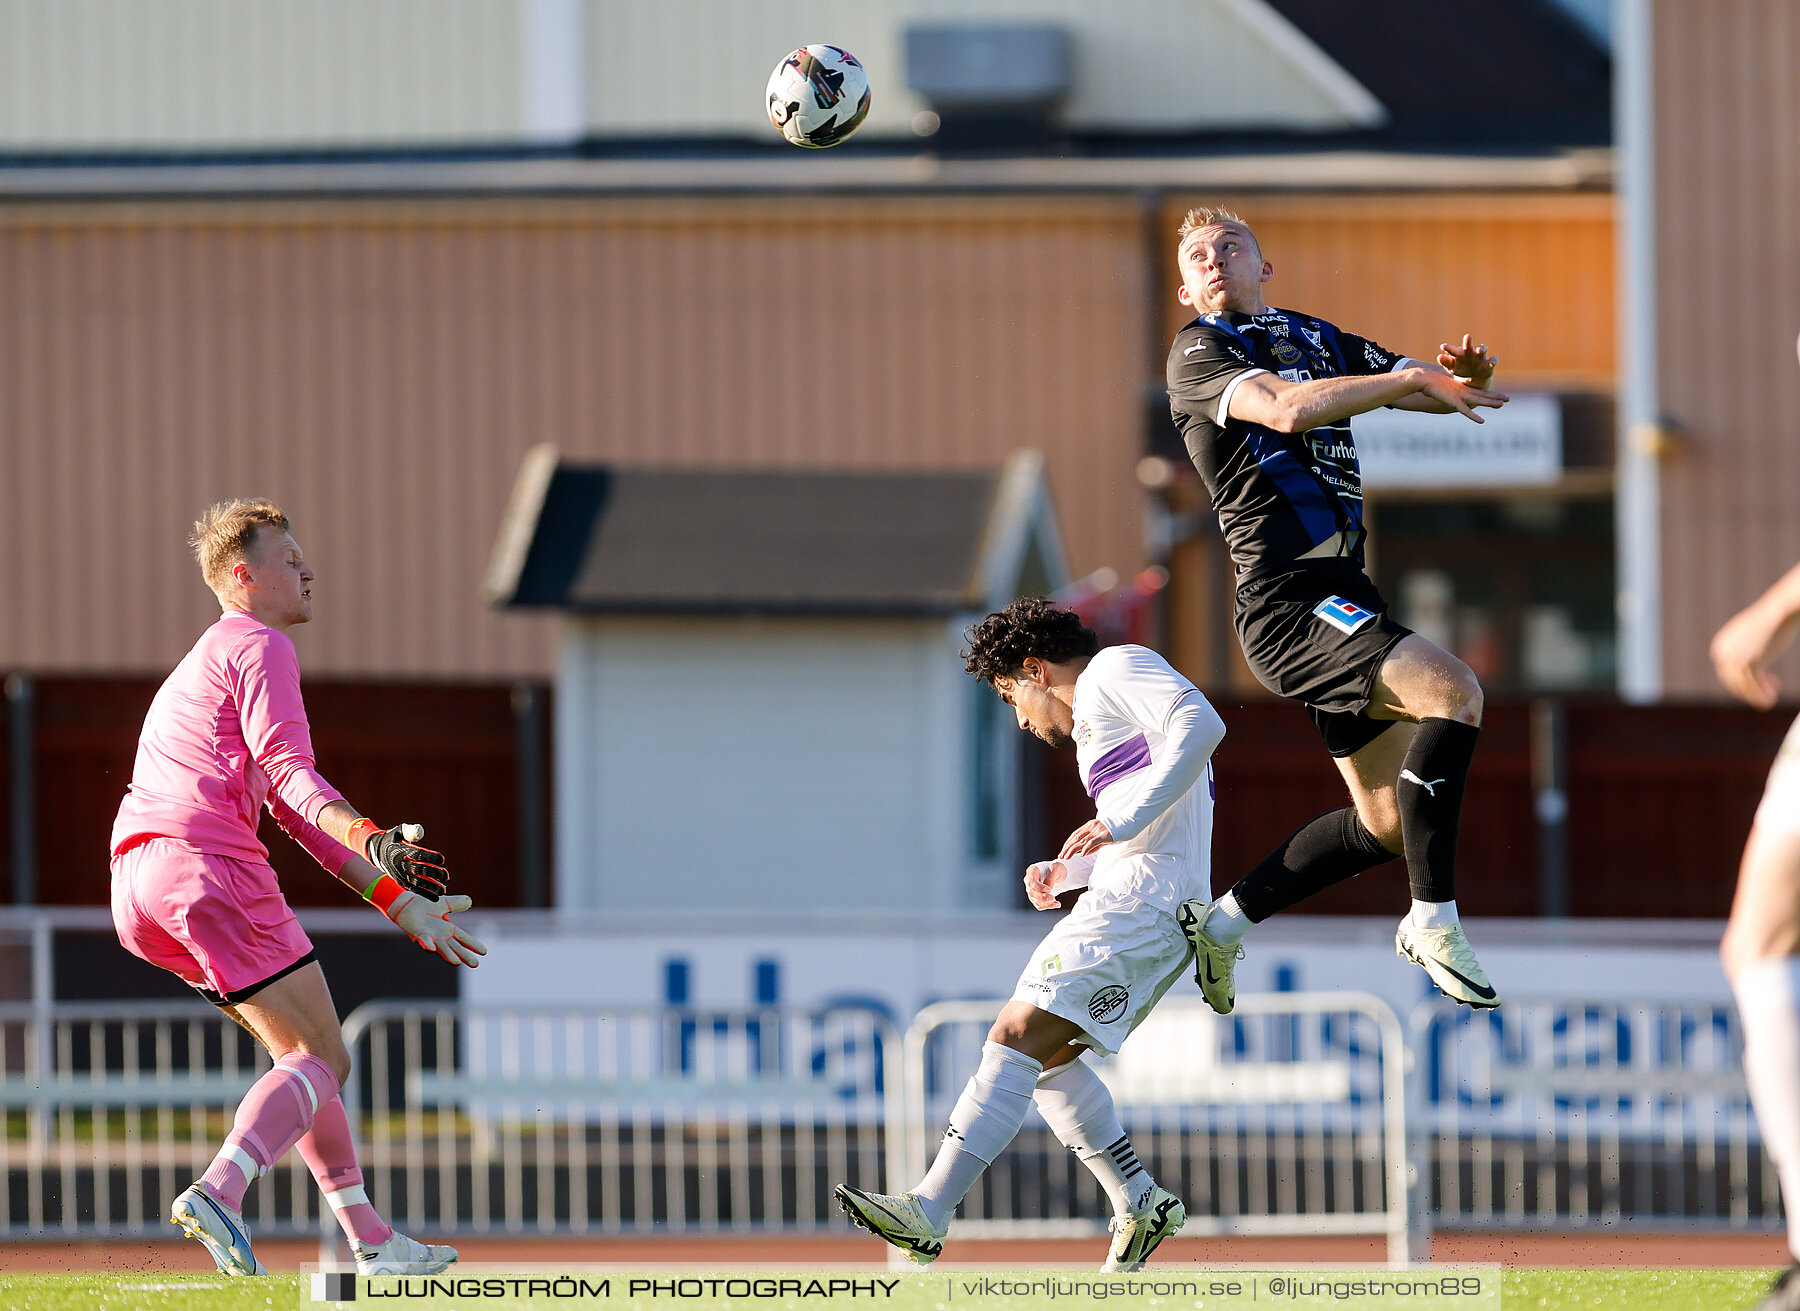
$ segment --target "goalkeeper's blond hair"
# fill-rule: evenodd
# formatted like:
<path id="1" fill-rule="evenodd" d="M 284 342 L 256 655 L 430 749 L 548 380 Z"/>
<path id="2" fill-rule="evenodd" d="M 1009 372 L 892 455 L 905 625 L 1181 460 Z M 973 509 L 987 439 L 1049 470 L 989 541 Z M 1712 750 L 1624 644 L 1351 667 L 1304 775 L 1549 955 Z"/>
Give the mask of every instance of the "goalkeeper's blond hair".
<path id="1" fill-rule="evenodd" d="M 217 595 L 222 595 L 231 585 L 231 571 L 237 563 L 247 561 L 259 531 L 266 526 L 284 534 L 292 528 L 289 519 L 274 502 L 258 498 L 241 498 L 217 503 L 209 507 L 194 524 L 189 541 L 208 587 Z"/>

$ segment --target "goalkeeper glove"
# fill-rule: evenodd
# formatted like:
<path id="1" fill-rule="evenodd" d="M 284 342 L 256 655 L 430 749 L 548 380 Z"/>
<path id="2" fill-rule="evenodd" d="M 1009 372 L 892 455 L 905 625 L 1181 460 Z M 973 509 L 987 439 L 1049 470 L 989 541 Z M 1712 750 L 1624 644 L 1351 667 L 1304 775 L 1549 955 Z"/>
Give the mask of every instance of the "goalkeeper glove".
<path id="1" fill-rule="evenodd" d="M 405 889 L 434 902 L 446 893 L 448 876 L 445 859 L 440 852 L 418 845 L 424 834 L 423 825 L 403 824 L 381 831 L 370 819 L 358 818 L 346 834 L 346 845 L 363 855 L 372 865 L 391 876 Z"/>
<path id="2" fill-rule="evenodd" d="M 391 876 L 384 874 L 376 879 L 364 893 L 365 898 L 375 905 L 422 948 L 434 952 L 450 964 L 476 966 L 486 953 L 486 946 L 449 920 L 451 914 L 468 910 L 472 904 L 470 897 L 458 895 L 429 899 L 401 888 Z"/>

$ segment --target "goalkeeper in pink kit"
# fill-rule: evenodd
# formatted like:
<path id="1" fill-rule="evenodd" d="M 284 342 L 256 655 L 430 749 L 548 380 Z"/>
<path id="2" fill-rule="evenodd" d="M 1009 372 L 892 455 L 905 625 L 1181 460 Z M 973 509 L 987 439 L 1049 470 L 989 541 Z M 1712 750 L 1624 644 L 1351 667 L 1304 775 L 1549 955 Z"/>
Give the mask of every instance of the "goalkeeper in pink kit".
<path id="1" fill-rule="evenodd" d="M 328 871 L 378 908 L 419 944 L 452 964 L 476 965 L 486 949 L 448 918 L 471 905 L 469 897 L 446 896 L 444 857 L 415 843 L 423 832 L 409 825 L 383 830 L 352 808 L 315 769 L 295 650 L 285 630 L 311 620 L 313 578 L 279 508 L 267 501 L 239 500 L 213 505 L 195 526 L 191 544 L 223 613 L 166 680 L 147 714 L 129 788 L 112 833 L 112 913 L 121 941 L 132 953 L 179 976 L 253 1034 L 268 1050 L 275 1064 L 244 1096 L 222 1148 L 202 1177 L 174 1200 L 170 1219 L 204 1244 L 223 1273 L 263 1275 L 240 1211 L 247 1187 L 296 1145 L 349 1239 L 364 1274 L 427 1274 L 456 1260 L 454 1248 L 423 1245 L 387 1226 L 369 1203 L 339 1091 L 351 1066 L 329 990 L 311 944 L 285 900 L 256 831 L 262 807 Z"/>

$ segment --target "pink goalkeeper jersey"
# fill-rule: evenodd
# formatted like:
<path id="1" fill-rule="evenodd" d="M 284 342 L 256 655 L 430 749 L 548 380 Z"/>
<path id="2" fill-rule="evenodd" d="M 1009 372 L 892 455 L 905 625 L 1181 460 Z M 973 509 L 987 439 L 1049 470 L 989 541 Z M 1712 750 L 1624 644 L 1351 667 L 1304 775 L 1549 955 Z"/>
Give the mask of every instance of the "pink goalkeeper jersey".
<path id="1" fill-rule="evenodd" d="M 159 689 L 146 718 L 138 746 L 132 781 L 115 820 L 111 842 L 113 855 L 158 836 L 180 840 L 207 854 L 266 862 L 269 853 L 256 835 L 260 810 L 266 803 L 279 825 L 335 875 L 352 853 L 316 827 L 319 811 L 342 796 L 317 772 L 301 690 L 297 656 L 291 639 L 246 612 L 228 610 L 209 628 Z"/>

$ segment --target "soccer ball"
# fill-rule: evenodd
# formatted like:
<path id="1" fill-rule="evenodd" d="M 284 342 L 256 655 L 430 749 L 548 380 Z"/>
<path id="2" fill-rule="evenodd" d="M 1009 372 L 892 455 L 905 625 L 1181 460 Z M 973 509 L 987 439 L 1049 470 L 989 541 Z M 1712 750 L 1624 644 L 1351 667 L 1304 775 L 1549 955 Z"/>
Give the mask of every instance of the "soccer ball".
<path id="1" fill-rule="evenodd" d="M 866 119 L 871 103 L 870 84 L 862 64 L 848 52 L 836 46 L 817 44 L 796 49 L 778 64 L 767 86 L 767 104 L 771 123 L 793 144 L 810 149 L 834 146 L 848 137 Z"/>

